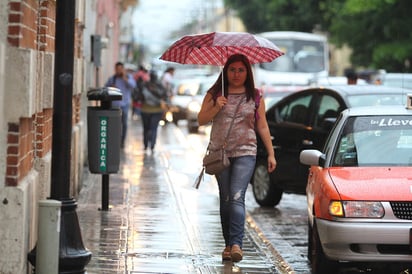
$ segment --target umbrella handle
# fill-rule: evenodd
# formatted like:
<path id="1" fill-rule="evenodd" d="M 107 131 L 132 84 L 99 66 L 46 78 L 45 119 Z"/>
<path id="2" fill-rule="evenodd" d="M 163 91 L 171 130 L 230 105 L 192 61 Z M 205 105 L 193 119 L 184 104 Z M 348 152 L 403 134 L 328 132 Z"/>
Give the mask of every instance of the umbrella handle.
<path id="1" fill-rule="evenodd" d="M 222 73 L 221 71 L 222 77 L 222 96 L 225 96 L 224 83 L 224 75 L 223 66 L 221 66 L 221 69 Z"/>

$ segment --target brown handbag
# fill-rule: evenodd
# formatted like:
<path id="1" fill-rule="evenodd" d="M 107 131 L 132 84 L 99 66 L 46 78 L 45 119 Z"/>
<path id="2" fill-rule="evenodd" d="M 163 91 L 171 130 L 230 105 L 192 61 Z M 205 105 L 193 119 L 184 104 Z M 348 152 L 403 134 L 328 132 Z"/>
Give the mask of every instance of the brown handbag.
<path id="1" fill-rule="evenodd" d="M 226 152 L 224 146 L 223 147 L 217 150 L 211 151 L 213 150 L 208 150 L 206 154 L 203 159 L 203 166 L 205 167 L 205 171 L 206 173 L 211 175 L 218 174 L 231 164 L 230 163 L 229 159 L 226 154 Z"/>

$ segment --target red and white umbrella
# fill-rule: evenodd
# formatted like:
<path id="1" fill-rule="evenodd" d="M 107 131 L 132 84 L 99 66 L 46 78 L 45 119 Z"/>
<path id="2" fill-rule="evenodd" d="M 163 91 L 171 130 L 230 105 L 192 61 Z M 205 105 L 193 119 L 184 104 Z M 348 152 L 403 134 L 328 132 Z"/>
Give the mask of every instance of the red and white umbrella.
<path id="1" fill-rule="evenodd" d="M 277 46 L 267 39 L 249 33 L 241 32 L 212 32 L 210 33 L 184 36 L 169 47 L 159 59 L 184 64 L 193 64 L 214 65 L 223 66 L 230 55 L 235 54 L 242 54 L 248 57 L 251 64 L 269 62 L 284 54 Z"/>

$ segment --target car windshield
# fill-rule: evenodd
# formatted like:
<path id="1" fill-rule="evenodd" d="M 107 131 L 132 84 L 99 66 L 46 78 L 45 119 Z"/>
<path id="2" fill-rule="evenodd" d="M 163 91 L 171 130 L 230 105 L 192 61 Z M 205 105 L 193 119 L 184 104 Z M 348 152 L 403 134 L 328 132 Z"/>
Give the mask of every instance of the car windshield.
<path id="1" fill-rule="evenodd" d="M 348 102 L 350 107 L 375 106 L 380 105 L 402 105 L 403 103 L 404 96 L 403 95 L 393 94 L 387 94 L 383 93 L 381 94 L 366 94 L 360 95 L 354 94 L 347 97 Z"/>
<path id="2" fill-rule="evenodd" d="M 340 138 L 337 143 L 337 145 L 331 166 L 412 166 L 412 116 L 363 116 L 349 118 L 342 130 Z"/>

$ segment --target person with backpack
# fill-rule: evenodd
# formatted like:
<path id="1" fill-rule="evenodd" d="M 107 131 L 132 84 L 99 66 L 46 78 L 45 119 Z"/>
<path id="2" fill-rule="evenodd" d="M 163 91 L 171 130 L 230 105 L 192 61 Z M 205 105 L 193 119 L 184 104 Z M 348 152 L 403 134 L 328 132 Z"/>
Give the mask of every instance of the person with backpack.
<path id="1" fill-rule="evenodd" d="M 149 81 L 150 77 L 148 72 L 146 68 L 142 65 L 139 65 L 139 69 L 138 70 L 133 76 L 136 82 L 136 86 L 133 90 L 132 95 L 132 117 L 135 121 L 136 120 L 141 116 L 141 108 L 143 101 L 143 99 L 142 90 L 145 82 Z"/>
<path id="2" fill-rule="evenodd" d="M 141 112 L 143 127 L 143 142 L 145 151 L 150 147 L 152 154 L 156 145 L 157 133 L 159 123 L 163 116 L 167 103 L 167 93 L 163 86 L 159 80 L 156 71 L 151 70 L 150 73 L 150 80 L 144 83 L 142 90 L 143 100 L 141 108 Z"/>
<path id="3" fill-rule="evenodd" d="M 245 220 L 245 196 L 247 188 L 253 174 L 256 161 L 257 147 L 257 133 L 260 137 L 267 151 L 267 172 L 273 172 L 276 167 L 276 160 L 265 112 L 265 104 L 259 90 L 255 88 L 251 66 L 247 57 L 240 54 L 230 55 L 224 66 L 223 70 L 214 84 L 205 95 L 198 117 L 198 125 L 205 125 L 212 121 L 212 126 L 210 136 L 209 151 L 215 151 L 224 148 L 230 162 L 229 166 L 219 173 L 215 175 L 218 183 L 220 204 L 220 216 L 225 247 L 222 253 L 222 260 L 242 261 L 243 255 L 242 246 L 244 234 Z"/>

